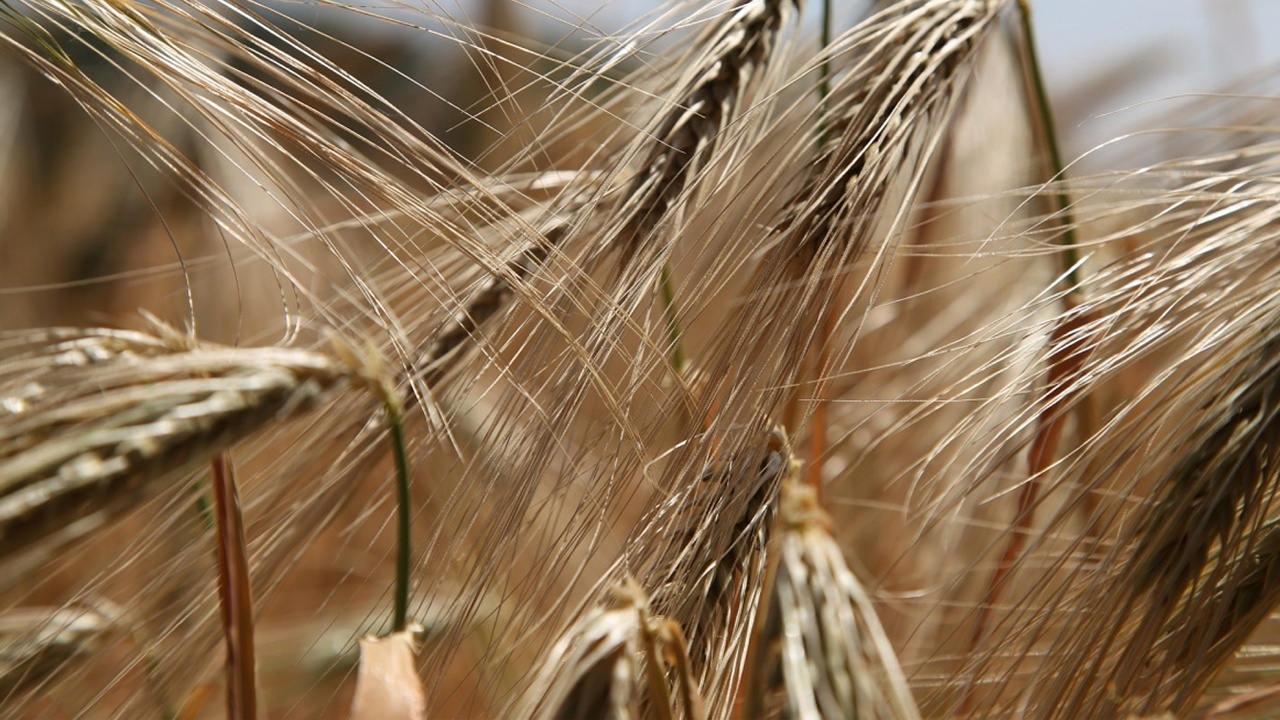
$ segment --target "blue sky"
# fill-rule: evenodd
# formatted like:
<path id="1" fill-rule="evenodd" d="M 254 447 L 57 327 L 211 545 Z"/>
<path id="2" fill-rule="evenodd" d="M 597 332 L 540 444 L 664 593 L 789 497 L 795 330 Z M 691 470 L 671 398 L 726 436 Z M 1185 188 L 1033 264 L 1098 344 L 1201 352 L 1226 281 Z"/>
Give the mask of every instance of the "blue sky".
<path id="1" fill-rule="evenodd" d="M 1243 74 L 1280 63 L 1280 0 L 1032 0 L 1046 80 L 1054 94 L 1065 99 L 1116 72 L 1117 68 L 1140 65 L 1141 69 L 1123 95 L 1104 97 L 1092 116 L 1070 118 L 1074 126 L 1063 130 L 1075 133 L 1080 145 L 1101 141 L 1162 111 L 1161 104 L 1125 110 L 1129 106 L 1185 93 L 1218 91 Z M 656 4 L 651 0 L 618 0 L 607 4 L 594 0 L 557 0 L 564 12 L 590 16 L 601 28 L 613 28 L 639 17 Z M 848 8 L 855 0 L 836 0 Z M 530 4 L 546 6 L 541 0 Z"/>
<path id="2" fill-rule="evenodd" d="M 1280 67 L 1280 0 L 1032 0 L 1046 82 L 1054 96 L 1068 154 L 1073 155 L 1134 128 L 1149 127 L 1176 112 L 1178 104 L 1161 100 L 1188 93 L 1217 92 L 1228 88 L 1233 80 L 1268 67 Z M 611 32 L 646 15 L 659 5 L 659 0 L 511 0 L 526 23 L 546 13 L 562 19 L 542 22 L 545 31 L 553 37 L 584 21 L 600 32 Z M 475 11 L 477 0 L 393 0 L 453 17 L 466 24 Z M 839 12 L 850 15 L 870 0 L 834 0 Z M 1120 92 L 1098 94 L 1097 84 L 1124 77 Z M 347 0 L 354 4 L 387 11 L 387 0 Z M 318 7 L 305 10 L 292 6 L 297 13 L 322 12 Z M 707 3 L 729 4 L 736 0 L 702 0 Z M 812 6 L 819 0 L 802 0 Z"/>
<path id="3" fill-rule="evenodd" d="M 1178 94 L 1219 91 L 1245 74 L 1280 65 L 1280 3 L 1275 0 L 1038 0 L 1035 17 L 1046 79 L 1054 94 L 1065 99 L 1103 76 L 1127 65 L 1143 64 L 1142 80 L 1127 87 L 1126 95 L 1105 98 L 1092 117 L 1076 118 L 1075 127 L 1063 129 L 1075 132 L 1083 145 L 1092 144 L 1141 123 L 1141 118 L 1168 110 L 1169 104 L 1158 101 Z M 1137 103 L 1153 103 L 1148 106 L 1123 109 Z"/>

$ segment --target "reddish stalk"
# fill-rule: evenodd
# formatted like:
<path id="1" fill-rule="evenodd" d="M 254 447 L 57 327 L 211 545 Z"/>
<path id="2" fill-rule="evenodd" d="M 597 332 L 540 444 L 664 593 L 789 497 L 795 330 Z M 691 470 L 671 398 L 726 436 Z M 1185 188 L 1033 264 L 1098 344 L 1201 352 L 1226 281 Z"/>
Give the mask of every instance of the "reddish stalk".
<path id="1" fill-rule="evenodd" d="M 1017 508 L 1008 543 L 979 606 L 969 650 L 974 652 L 986 634 L 993 609 L 999 604 L 1004 591 L 1005 580 L 1017 562 L 1026 543 L 1040 497 L 1041 479 L 1056 456 L 1069 406 L 1079 397 L 1079 386 L 1069 381 L 1079 370 L 1089 353 L 1078 338 L 1072 338 L 1087 322 L 1088 316 L 1069 312 L 1077 303 L 1070 296 L 1066 302 L 1069 311 L 1051 333 L 1048 375 L 1043 409 L 1037 419 L 1037 429 L 1028 453 L 1028 476 L 1019 493 Z M 971 686 L 961 707 L 961 715 L 971 710 L 974 698 Z"/>
<path id="2" fill-rule="evenodd" d="M 806 481 L 808 485 L 814 489 L 820 502 L 822 493 L 823 477 L 827 447 L 827 434 L 829 401 L 826 381 L 821 377 L 826 373 L 830 360 L 830 339 L 834 331 L 834 308 L 827 307 L 822 309 L 818 341 L 818 355 L 815 365 L 817 381 L 817 400 L 813 413 L 811 424 L 809 463 Z"/>
<path id="3" fill-rule="evenodd" d="M 1062 382 L 1078 371 L 1087 354 L 1076 341 L 1064 342 L 1074 331 L 1078 331 L 1088 318 L 1072 311 L 1080 304 L 1078 256 L 1074 222 L 1069 199 L 1063 191 L 1054 192 L 1062 233 L 1062 261 L 1068 292 L 1063 299 L 1064 313 L 1051 334 L 1048 377 L 1044 408 L 1037 420 L 1037 430 L 1028 455 L 1028 479 L 1020 491 L 1017 512 L 1009 541 L 988 587 L 987 593 L 979 607 L 970 647 L 973 652 L 985 635 L 992 610 L 1001 598 L 1005 580 L 1020 556 L 1034 519 L 1035 509 L 1039 499 L 1041 477 L 1056 456 L 1067 408 L 1079 396 L 1078 387 Z M 1031 115 L 1036 122 L 1043 165 L 1050 182 L 1062 181 L 1065 168 L 1062 160 L 1053 114 L 1039 61 L 1031 19 L 1031 0 L 1018 0 L 1021 37 L 1018 44 L 1024 63 L 1025 89 Z M 972 708 L 974 689 L 971 684 L 961 706 L 961 715 L 967 714 Z"/>
<path id="4" fill-rule="evenodd" d="M 212 484 L 214 495 L 217 530 L 219 596 L 226 647 L 226 687 L 227 717 L 233 720 L 253 720 L 257 717 L 256 678 L 254 651 L 254 623 L 248 559 L 241 514 L 232 466 L 227 454 L 222 452 L 214 456 L 212 463 Z"/>

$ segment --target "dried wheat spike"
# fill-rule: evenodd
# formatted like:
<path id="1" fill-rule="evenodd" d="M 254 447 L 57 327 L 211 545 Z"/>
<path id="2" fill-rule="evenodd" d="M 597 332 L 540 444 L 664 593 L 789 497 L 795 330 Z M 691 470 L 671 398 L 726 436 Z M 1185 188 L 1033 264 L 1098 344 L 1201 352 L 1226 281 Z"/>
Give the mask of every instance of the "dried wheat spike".
<path id="1" fill-rule="evenodd" d="M 734 329 L 717 335 L 711 347 L 700 352 L 712 378 L 707 394 L 722 406 L 720 423 L 731 424 L 764 413 L 799 427 L 802 423 L 790 397 L 793 388 L 812 379 L 805 371 L 816 344 L 822 346 L 825 324 L 857 330 L 859 306 L 875 295 L 908 220 L 909 211 L 969 81 L 983 45 L 996 27 L 1005 2 L 970 0 L 915 0 L 893 4 L 839 37 L 821 56 L 833 66 L 831 90 L 816 122 L 818 151 L 803 167 L 801 176 L 778 187 L 784 200 L 778 215 L 767 220 L 770 238 L 744 294 L 752 300 L 741 304 L 724 326 Z M 850 345 L 833 349 L 829 364 L 836 367 L 847 360 Z"/>
<path id="2" fill-rule="evenodd" d="M 675 623 L 650 614 L 648 597 L 632 577 L 628 577 L 611 589 L 613 608 L 595 607 L 570 628 L 551 650 L 532 686 L 528 707 L 518 716 L 544 720 L 639 720 L 645 707 L 655 708 L 662 718 L 671 718 L 674 710 L 667 684 L 665 657 L 673 656 L 677 659 L 671 664 L 679 677 L 685 715 L 691 720 L 700 720 L 703 716 L 701 700 L 686 661 L 682 635 Z"/>
<path id="3" fill-rule="evenodd" d="M 541 237 L 521 250 L 505 266 L 506 275 L 494 275 L 480 283 L 467 300 L 436 333 L 424 356 L 418 361 L 423 382 L 428 386 L 434 386 L 447 372 L 457 354 L 479 327 L 505 307 L 512 297 L 511 277 L 526 281 L 547 258 L 551 250 L 564 236 L 565 228 L 562 223 L 552 223 L 543 229 Z"/>
<path id="4" fill-rule="evenodd" d="M 913 147 L 928 143 L 928 135 L 940 133 L 967 80 L 982 42 L 1007 3 L 996 0 L 925 0 L 896 3 L 853 30 L 835 46 L 856 57 L 854 67 L 839 78 L 832 91 L 832 106 L 826 119 L 826 140 L 803 187 L 790 200 L 780 227 L 789 235 L 780 252 L 801 253 L 807 259 L 850 242 L 865 243 L 868 230 L 883 220 L 873 214 L 894 199 L 885 190 L 909 164 Z"/>
<path id="5" fill-rule="evenodd" d="M 654 126 L 639 136 L 634 147 L 623 154 L 644 159 L 636 175 L 603 225 L 621 244 L 624 257 L 631 258 L 642 243 L 670 215 L 685 190 L 707 164 L 722 132 L 738 112 L 741 98 L 766 64 L 787 8 L 796 0 L 747 0 L 723 16 L 694 46 L 702 49 L 665 99 L 666 108 L 658 113 Z M 506 264 L 505 275 L 496 274 L 480 285 L 436 337 L 420 364 L 427 384 L 432 385 L 444 374 L 450 357 L 484 322 L 504 308 L 513 297 L 511 279 L 530 279 L 570 233 L 565 223 L 554 217 L 538 226 L 539 235 Z M 595 215 L 601 209 L 578 198 L 568 210 L 568 215 Z M 647 266 L 648 273 L 663 265 L 660 261 Z M 601 223 L 587 221 L 595 234 Z"/>
<path id="6" fill-rule="evenodd" d="M 1276 571 L 1280 564 L 1280 533 L 1275 532 L 1276 467 L 1280 428 L 1274 409 L 1280 400 L 1280 364 L 1275 355 L 1278 343 L 1274 324 L 1262 327 L 1257 337 L 1243 337 L 1219 350 L 1209 363 L 1199 351 L 1195 358 L 1222 383 L 1209 401 L 1200 400 L 1204 414 L 1180 446 L 1182 453 L 1158 487 L 1156 499 L 1134 522 L 1133 551 L 1107 589 L 1122 601 L 1097 614 L 1111 623 L 1110 635 L 1098 634 L 1114 644 L 1114 668 L 1106 674 L 1117 696 L 1091 697 L 1102 717 L 1128 707 L 1147 713 L 1168 709 L 1180 715 L 1192 708 L 1210 681 L 1280 600 Z"/>
<path id="7" fill-rule="evenodd" d="M 786 437 L 779 429 L 762 433 L 715 459 L 696 480 L 679 489 L 646 519 L 634 545 L 623 561 L 623 567 L 636 574 L 643 586 L 652 590 L 653 611 L 677 623 L 687 635 L 691 666 L 710 705 L 710 717 L 726 717 L 745 660 L 746 648 L 764 580 L 765 552 L 777 505 L 779 484 L 793 461 Z"/>
<path id="8" fill-rule="evenodd" d="M 1221 668 L 1236 654 L 1252 634 L 1280 605 L 1280 521 L 1272 520 L 1256 532 L 1241 556 L 1214 588 L 1204 593 L 1206 599 L 1195 597 L 1174 617 L 1167 655 L 1192 671 L 1186 674 L 1190 679 L 1179 678 L 1178 698 L 1198 696 Z M 1181 705 L 1191 704 L 1183 699 Z"/>
<path id="9" fill-rule="evenodd" d="M 349 366 L 312 351 L 280 348 L 249 349 L 179 343 L 170 338 L 104 331 L 59 331 L 4 344 L 11 358 L 0 362 L 0 567 L 39 547 L 43 541 L 64 542 L 77 538 L 150 497 L 171 472 L 185 469 L 272 423 L 290 418 L 309 408 L 356 374 Z"/>
<path id="10" fill-rule="evenodd" d="M 782 487 L 779 527 L 770 559 L 770 573 L 752 646 L 752 660 L 748 666 L 744 720 L 785 717 L 800 720 L 820 720 L 824 718 L 856 718 L 868 720 L 918 720 L 920 715 L 892 647 L 882 628 L 869 595 L 846 565 L 840 549 L 830 534 L 828 516 L 818 507 L 815 489 L 801 483 L 794 465 Z"/>
<path id="11" fill-rule="evenodd" d="M 669 215 L 685 188 L 706 164 L 727 124 L 738 114 L 740 101 L 766 63 L 788 6 L 798 4 L 798 0 L 749 0 L 740 4 L 695 45 L 704 49 L 685 73 L 671 100 L 670 108 L 661 113 L 655 130 L 643 136 L 646 146 L 640 171 L 625 194 L 624 219 L 619 223 L 627 257 L 634 253 L 637 244 Z"/>

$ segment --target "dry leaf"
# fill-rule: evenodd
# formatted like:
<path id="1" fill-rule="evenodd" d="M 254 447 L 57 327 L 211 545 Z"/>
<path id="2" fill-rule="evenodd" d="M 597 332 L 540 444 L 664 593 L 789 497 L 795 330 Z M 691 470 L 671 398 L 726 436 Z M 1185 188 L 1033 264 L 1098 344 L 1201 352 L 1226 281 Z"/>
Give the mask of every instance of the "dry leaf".
<path id="1" fill-rule="evenodd" d="M 408 629 L 383 637 L 368 636 L 360 640 L 361 653 L 355 695 L 350 716 L 351 720 L 422 720 L 425 716 L 426 699 L 422 684 L 417 674 L 415 658 L 423 627 L 412 623 Z"/>

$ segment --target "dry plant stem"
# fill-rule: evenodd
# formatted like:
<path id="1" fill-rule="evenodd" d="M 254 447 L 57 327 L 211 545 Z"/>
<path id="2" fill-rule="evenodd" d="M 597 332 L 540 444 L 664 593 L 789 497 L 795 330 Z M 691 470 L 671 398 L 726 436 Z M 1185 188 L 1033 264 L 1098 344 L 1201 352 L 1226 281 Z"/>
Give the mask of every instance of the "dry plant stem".
<path id="1" fill-rule="evenodd" d="M 218 575 L 219 595 L 226 650 L 226 687 L 227 717 L 233 720 L 253 720 L 257 717 L 256 674 L 254 639 L 254 618 L 249 563 L 241 513 L 232 465 L 226 453 L 221 452 L 214 456 L 212 463 L 212 483 L 217 521 Z"/>
<path id="2" fill-rule="evenodd" d="M 821 310 L 822 317 L 818 339 L 819 347 L 815 366 L 818 398 L 811 420 L 810 456 L 807 483 L 821 496 L 824 474 L 825 456 L 827 449 L 827 424 L 830 401 L 827 396 L 829 384 L 822 379 L 830 362 L 830 351 L 829 342 L 834 330 L 836 308 L 828 307 Z"/>
<path id="3" fill-rule="evenodd" d="M 1072 311 L 1079 303 L 1078 255 L 1076 249 L 1075 224 L 1068 199 L 1062 191 L 1053 194 L 1063 235 L 1062 255 L 1068 290 L 1064 297 L 1065 315 L 1052 332 L 1046 396 L 1043 410 L 1037 419 L 1037 429 L 1028 454 L 1028 478 L 1019 492 L 1014 524 L 1010 531 L 1008 543 L 989 584 L 987 593 L 978 608 L 970 647 L 975 650 L 985 637 L 993 608 L 999 604 L 1006 577 L 1016 563 L 1026 542 L 1027 533 L 1034 520 L 1043 475 L 1056 455 L 1068 407 L 1072 405 L 1078 393 L 1063 388 L 1076 386 L 1065 383 L 1083 364 L 1084 356 L 1060 347 L 1071 333 L 1078 330 L 1082 322 Z M 1029 0 L 1018 1 L 1026 82 L 1041 136 L 1041 145 L 1049 183 L 1063 180 L 1065 167 L 1062 161 L 1053 114 L 1039 64 L 1031 18 L 1032 9 Z M 963 711 L 970 709 L 973 699 L 971 687 L 962 706 Z"/>
<path id="4" fill-rule="evenodd" d="M 1040 144 L 1045 157 L 1050 182 L 1061 182 L 1065 177 L 1065 165 L 1062 159 L 1055 120 L 1040 66 L 1032 21 L 1032 8 L 1030 0 L 1018 0 L 1025 74 L 1034 106 L 1037 123 L 1042 135 Z M 1058 215 L 1063 234 L 1062 245 L 1063 269 L 1067 276 L 1068 294 L 1065 299 L 1068 312 L 1073 306 L 1080 289 L 1076 232 L 1076 226 L 1068 197 L 1064 190 L 1052 194 L 1057 202 Z"/>
<path id="5" fill-rule="evenodd" d="M 1028 477 L 1018 495 L 1018 503 L 1006 548 L 994 572 L 986 594 L 978 607 L 970 648 L 975 650 L 985 637 L 993 609 L 1000 604 L 1005 581 L 1017 562 L 1025 545 L 1039 499 L 1042 479 L 1054 460 L 1068 411 L 1078 396 L 1080 384 L 1073 380 L 1088 358 L 1087 345 L 1079 335 L 1089 315 L 1071 313 L 1055 326 L 1050 339 L 1050 351 L 1043 408 L 1037 418 L 1037 428 L 1028 453 Z M 963 708 L 970 709 L 973 698 L 971 689 Z"/>
<path id="6" fill-rule="evenodd" d="M 1038 498 L 1041 472 L 1048 467 L 1056 453 L 1065 416 L 1063 410 L 1074 398 L 1060 397 L 1049 400 L 1038 422 L 1039 427 L 1029 454 L 1029 479 L 1020 493 L 1015 524 L 1009 543 L 991 583 L 992 601 L 982 605 L 974 636 L 975 645 L 981 640 L 992 605 L 998 604 L 1001 582 L 1017 558 L 1025 541 L 1025 532 L 1034 520 L 1034 513 Z M 1025 74 L 1042 138 L 1040 143 L 1044 156 L 1049 182 L 1060 182 L 1064 179 L 1065 166 L 1062 160 L 1053 113 L 1039 64 L 1031 16 L 1032 10 L 1029 0 L 1019 0 L 1019 17 L 1022 31 Z M 1080 287 L 1075 223 L 1065 191 L 1054 192 L 1063 240 L 1062 260 L 1068 291 L 1063 297 L 1065 314 L 1063 322 L 1079 324 L 1079 319 L 1070 313 L 1079 303 Z M 1050 359 L 1049 380 L 1051 388 L 1068 376 L 1067 370 L 1076 370 L 1084 358 L 1070 357 L 1072 368 L 1062 368 L 1054 358 Z M 1052 333 L 1058 339 L 1071 332 L 1073 327 L 1058 325 Z"/>
<path id="7" fill-rule="evenodd" d="M 824 307 L 819 311 L 821 315 L 817 340 L 818 348 L 815 377 L 818 397 L 811 420 L 808 483 L 821 496 L 826 450 L 827 417 L 830 403 L 827 393 L 827 384 L 822 380 L 830 363 L 830 339 L 834 331 L 836 307 Z M 827 144 L 829 130 L 826 126 L 825 116 L 829 109 L 829 96 L 831 91 L 830 74 L 830 57 L 825 55 L 819 67 L 820 80 L 819 85 L 821 109 L 824 117 L 823 126 L 818 134 L 819 148 Z M 824 0 L 822 7 L 820 37 L 821 47 L 826 48 L 831 45 L 832 22 L 831 0 Z"/>

